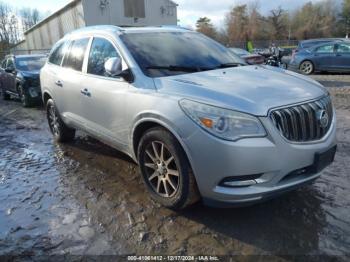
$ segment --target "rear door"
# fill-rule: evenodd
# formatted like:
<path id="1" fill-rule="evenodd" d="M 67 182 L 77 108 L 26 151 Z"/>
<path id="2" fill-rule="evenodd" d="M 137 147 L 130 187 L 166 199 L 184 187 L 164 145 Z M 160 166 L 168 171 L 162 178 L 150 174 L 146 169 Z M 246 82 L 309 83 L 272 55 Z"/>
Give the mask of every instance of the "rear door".
<path id="1" fill-rule="evenodd" d="M 110 58 L 118 57 L 122 58 L 113 40 L 102 37 L 94 37 L 88 56 L 87 64 L 85 69 L 86 73 L 85 77 L 80 82 L 81 88 L 85 90 L 86 94 L 81 95 L 82 104 L 84 109 L 82 113 L 86 121 L 88 129 L 103 140 L 110 142 L 119 147 L 127 145 L 125 137 L 128 137 L 129 132 L 127 119 L 125 119 L 126 115 L 127 101 L 126 103 L 127 94 L 131 87 L 122 77 L 112 77 L 107 74 L 104 67 L 105 62 Z M 123 61 L 123 70 L 127 69 L 127 65 Z"/>
<path id="2" fill-rule="evenodd" d="M 68 123 L 76 124 L 76 125 L 84 127 L 86 123 L 85 123 L 83 115 L 84 115 L 84 110 L 82 103 L 84 98 L 82 94 L 83 90 L 83 83 L 85 76 L 82 71 L 87 49 L 90 41 L 90 37 L 83 37 L 71 41 L 70 46 L 63 59 L 62 66 L 62 70 L 60 75 L 61 95 L 60 100 L 61 112 L 60 112 Z"/>
<path id="3" fill-rule="evenodd" d="M 350 44 L 348 43 L 340 43 L 336 45 L 336 55 L 334 63 L 335 68 L 339 70 L 349 71 L 350 69 Z"/>
<path id="4" fill-rule="evenodd" d="M 322 70 L 326 70 L 333 69 L 334 67 L 335 49 L 335 45 L 330 43 L 323 45 L 316 48 L 315 47 L 313 60 L 317 69 Z"/>

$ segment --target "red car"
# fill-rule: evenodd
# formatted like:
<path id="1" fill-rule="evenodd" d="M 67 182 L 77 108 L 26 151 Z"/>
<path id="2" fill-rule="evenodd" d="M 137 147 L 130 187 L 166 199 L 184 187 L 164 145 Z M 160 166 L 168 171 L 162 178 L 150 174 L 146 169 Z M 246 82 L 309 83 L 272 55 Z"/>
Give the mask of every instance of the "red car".
<path id="1" fill-rule="evenodd" d="M 258 54 L 252 54 L 247 51 L 243 49 L 237 48 L 229 48 L 233 53 L 237 55 L 243 59 L 249 64 L 262 64 L 265 62 L 265 58 L 262 56 Z"/>

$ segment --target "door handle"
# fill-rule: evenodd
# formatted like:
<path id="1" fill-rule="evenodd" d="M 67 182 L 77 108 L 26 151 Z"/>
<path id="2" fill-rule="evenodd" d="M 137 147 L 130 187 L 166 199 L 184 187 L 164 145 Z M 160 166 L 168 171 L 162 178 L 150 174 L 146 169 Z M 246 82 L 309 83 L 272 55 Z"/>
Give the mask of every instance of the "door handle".
<path id="1" fill-rule="evenodd" d="M 59 80 L 58 79 L 55 83 L 57 86 L 62 87 L 63 87 L 63 85 L 61 81 Z"/>
<path id="2" fill-rule="evenodd" d="M 86 87 L 85 89 L 83 89 L 81 90 L 81 94 L 82 94 L 89 97 L 91 96 L 91 94 Z"/>

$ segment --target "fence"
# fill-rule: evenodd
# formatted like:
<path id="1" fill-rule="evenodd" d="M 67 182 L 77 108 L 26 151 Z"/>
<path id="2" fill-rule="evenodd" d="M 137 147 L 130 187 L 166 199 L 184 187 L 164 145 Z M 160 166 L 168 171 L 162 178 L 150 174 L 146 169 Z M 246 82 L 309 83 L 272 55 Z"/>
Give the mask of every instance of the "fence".
<path id="1" fill-rule="evenodd" d="M 268 48 L 273 44 L 280 47 L 288 47 L 297 46 L 299 41 L 297 40 L 262 40 L 260 41 L 252 41 L 253 45 L 254 48 L 259 49 L 263 49 Z M 236 41 L 238 42 L 234 42 L 230 45 L 233 47 L 246 49 L 246 46 L 247 42 L 241 41 Z"/>

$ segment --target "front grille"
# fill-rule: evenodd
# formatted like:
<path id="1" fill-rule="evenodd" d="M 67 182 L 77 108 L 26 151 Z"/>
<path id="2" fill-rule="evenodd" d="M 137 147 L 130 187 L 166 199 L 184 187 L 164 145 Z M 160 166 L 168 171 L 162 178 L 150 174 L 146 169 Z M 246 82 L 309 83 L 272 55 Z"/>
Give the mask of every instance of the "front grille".
<path id="1" fill-rule="evenodd" d="M 306 142 L 319 140 L 323 138 L 330 128 L 333 120 L 333 109 L 331 100 L 329 96 L 327 96 L 316 101 L 284 108 L 275 110 L 270 113 L 270 118 L 283 137 L 292 142 Z"/>

